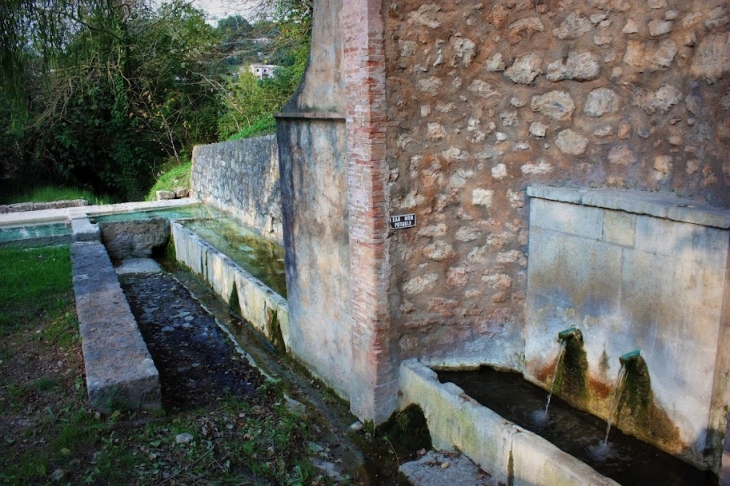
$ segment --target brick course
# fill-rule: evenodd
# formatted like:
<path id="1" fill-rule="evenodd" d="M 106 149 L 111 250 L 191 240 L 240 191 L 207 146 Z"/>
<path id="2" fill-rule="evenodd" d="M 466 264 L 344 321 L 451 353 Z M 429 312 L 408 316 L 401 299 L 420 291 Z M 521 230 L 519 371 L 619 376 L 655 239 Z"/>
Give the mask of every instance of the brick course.
<path id="1" fill-rule="evenodd" d="M 395 407 L 396 368 L 393 362 L 391 328 L 388 307 L 388 276 L 389 271 L 387 230 L 388 202 L 386 183 L 389 171 L 386 161 L 385 63 L 381 3 L 376 0 L 366 0 L 358 2 L 343 2 L 342 25 L 344 36 L 344 71 L 346 83 L 348 176 L 351 307 L 353 331 L 353 370 L 357 378 L 351 397 L 351 408 L 358 416 L 371 418 L 377 422 L 385 420 Z"/>

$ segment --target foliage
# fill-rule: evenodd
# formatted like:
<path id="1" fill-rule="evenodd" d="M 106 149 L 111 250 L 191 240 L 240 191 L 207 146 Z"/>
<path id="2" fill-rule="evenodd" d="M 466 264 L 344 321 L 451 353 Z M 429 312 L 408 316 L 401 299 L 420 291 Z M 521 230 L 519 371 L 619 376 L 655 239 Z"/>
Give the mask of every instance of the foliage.
<path id="1" fill-rule="evenodd" d="M 190 188 L 190 179 L 192 167 L 192 163 L 188 158 L 187 161 L 179 164 L 176 161 L 162 167 L 160 174 L 155 183 L 145 198 L 148 201 L 154 201 L 156 198 L 156 191 L 171 191 L 179 187 Z"/>
<path id="2" fill-rule="evenodd" d="M 94 195 L 91 191 L 82 189 L 63 187 L 44 186 L 14 197 L 10 201 L 10 203 L 33 202 L 48 202 L 70 200 L 84 199 L 90 204 L 108 204 L 112 201 L 107 197 L 103 196 L 99 197 Z"/>
<path id="3" fill-rule="evenodd" d="M 190 0 L 168 0 L 162 4 L 146 0 L 6 0 L 0 3 L 0 186 L 17 187 L 44 185 L 70 186 L 110 195 L 115 200 L 140 200 L 146 195 L 165 161 L 173 157 L 180 164 L 193 145 L 225 139 L 260 122 L 270 131 L 270 115 L 278 111 L 296 90 L 307 63 L 313 0 L 259 0 L 262 15 L 252 21 L 237 15 L 220 21 L 217 30 L 205 23 L 203 13 L 192 7 Z M 246 73 L 246 65 L 256 61 L 280 65 L 274 78 L 261 81 Z"/>
<path id="4" fill-rule="evenodd" d="M 219 120 L 218 126 L 220 139 L 241 138 L 238 134 L 248 129 L 257 134 L 257 130 L 252 127 L 258 123 L 272 123 L 263 121 L 278 111 L 293 94 L 298 86 L 305 70 L 309 53 L 309 40 L 311 33 L 312 0 L 261 0 L 261 6 L 271 17 L 254 25 L 254 32 L 260 32 L 272 41 L 257 48 L 261 50 L 258 61 L 265 61 L 280 66 L 273 77 L 259 80 L 245 69 L 229 83 L 228 90 L 223 99 L 225 110 Z"/>
<path id="5" fill-rule="evenodd" d="M 276 121 L 272 114 L 259 120 L 253 124 L 230 136 L 226 141 L 232 141 L 242 139 L 255 137 L 275 133 L 276 131 Z"/>
<path id="6" fill-rule="evenodd" d="M 66 22 L 74 26 L 50 57 L 30 54 L 25 57 L 26 65 L 49 66 L 39 69 L 35 78 L 26 76 L 25 98 L 29 100 L 21 110 L 10 101 L 10 85 L 6 84 L 6 105 L 11 112 L 10 127 L 22 125 L 22 132 L 2 126 L 5 138 L 15 136 L 25 171 L 14 171 L 6 162 L 3 172 L 23 178 L 29 172 L 43 174 L 42 180 L 88 188 L 127 200 L 141 199 L 152 184 L 159 165 L 169 156 L 178 158 L 196 143 L 205 143 L 216 139 L 218 68 L 210 59 L 209 52 L 217 46 L 218 38 L 213 28 L 206 24 L 202 13 L 183 0 L 173 0 L 153 11 L 139 2 L 128 2 L 127 6 L 117 1 L 105 8 L 84 10 L 71 3 L 59 2 L 58 7 Z"/>

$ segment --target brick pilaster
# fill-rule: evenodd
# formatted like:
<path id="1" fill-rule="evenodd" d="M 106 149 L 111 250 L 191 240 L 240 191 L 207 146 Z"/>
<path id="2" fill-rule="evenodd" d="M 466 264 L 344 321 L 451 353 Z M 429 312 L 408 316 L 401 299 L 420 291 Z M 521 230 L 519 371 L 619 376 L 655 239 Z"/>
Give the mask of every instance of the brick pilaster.
<path id="1" fill-rule="evenodd" d="M 353 338 L 353 379 L 351 397 L 351 410 L 361 418 L 380 422 L 386 419 L 395 408 L 396 368 L 393 360 L 390 330 L 390 317 L 387 294 L 389 271 L 387 229 L 388 209 L 386 187 L 388 170 L 386 160 L 386 105 L 384 39 L 384 27 L 381 9 L 382 0 L 345 0 L 342 9 L 342 20 L 344 51 L 344 68 L 347 112 L 346 119 L 348 168 L 348 188 L 351 306 Z"/>

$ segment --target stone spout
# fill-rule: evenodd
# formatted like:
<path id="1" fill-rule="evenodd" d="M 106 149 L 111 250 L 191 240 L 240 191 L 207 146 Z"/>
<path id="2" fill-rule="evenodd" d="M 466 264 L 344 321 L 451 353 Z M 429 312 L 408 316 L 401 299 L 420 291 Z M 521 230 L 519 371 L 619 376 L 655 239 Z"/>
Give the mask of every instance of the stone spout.
<path id="1" fill-rule="evenodd" d="M 619 359 L 621 365 L 626 366 L 627 364 L 635 362 L 641 357 L 639 348 L 620 356 Z"/>
<path id="2" fill-rule="evenodd" d="M 582 335 L 581 331 L 577 328 L 571 325 L 571 327 L 558 333 L 558 342 L 562 343 L 567 341 L 571 339 L 575 339 L 582 342 Z"/>

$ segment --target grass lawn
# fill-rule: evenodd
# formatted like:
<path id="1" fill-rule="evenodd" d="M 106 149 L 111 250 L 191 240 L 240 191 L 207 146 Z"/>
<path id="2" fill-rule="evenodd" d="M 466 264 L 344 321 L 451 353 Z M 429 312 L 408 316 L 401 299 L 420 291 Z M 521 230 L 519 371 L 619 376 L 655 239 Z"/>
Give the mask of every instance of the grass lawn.
<path id="1" fill-rule="evenodd" d="M 67 200 L 85 199 L 90 204 L 107 204 L 111 202 L 109 197 L 105 196 L 97 197 L 90 191 L 81 189 L 60 187 L 45 186 L 36 188 L 29 192 L 12 197 L 11 203 L 34 202 L 49 202 Z"/>
<path id="2" fill-rule="evenodd" d="M 89 407 L 85 386 L 83 362 L 74 305 L 68 246 L 26 250 L 0 249 L 0 484 L 126 485 L 141 484 L 191 485 L 226 484 L 327 484 L 325 480 L 315 475 L 306 451 L 308 436 L 307 424 L 287 411 L 281 389 L 267 383 L 244 401 L 222 397 L 199 409 L 186 411 L 170 410 L 154 413 L 124 410 L 117 410 L 108 415 L 99 414 Z M 193 441 L 178 444 L 178 434 L 191 433 Z"/>

